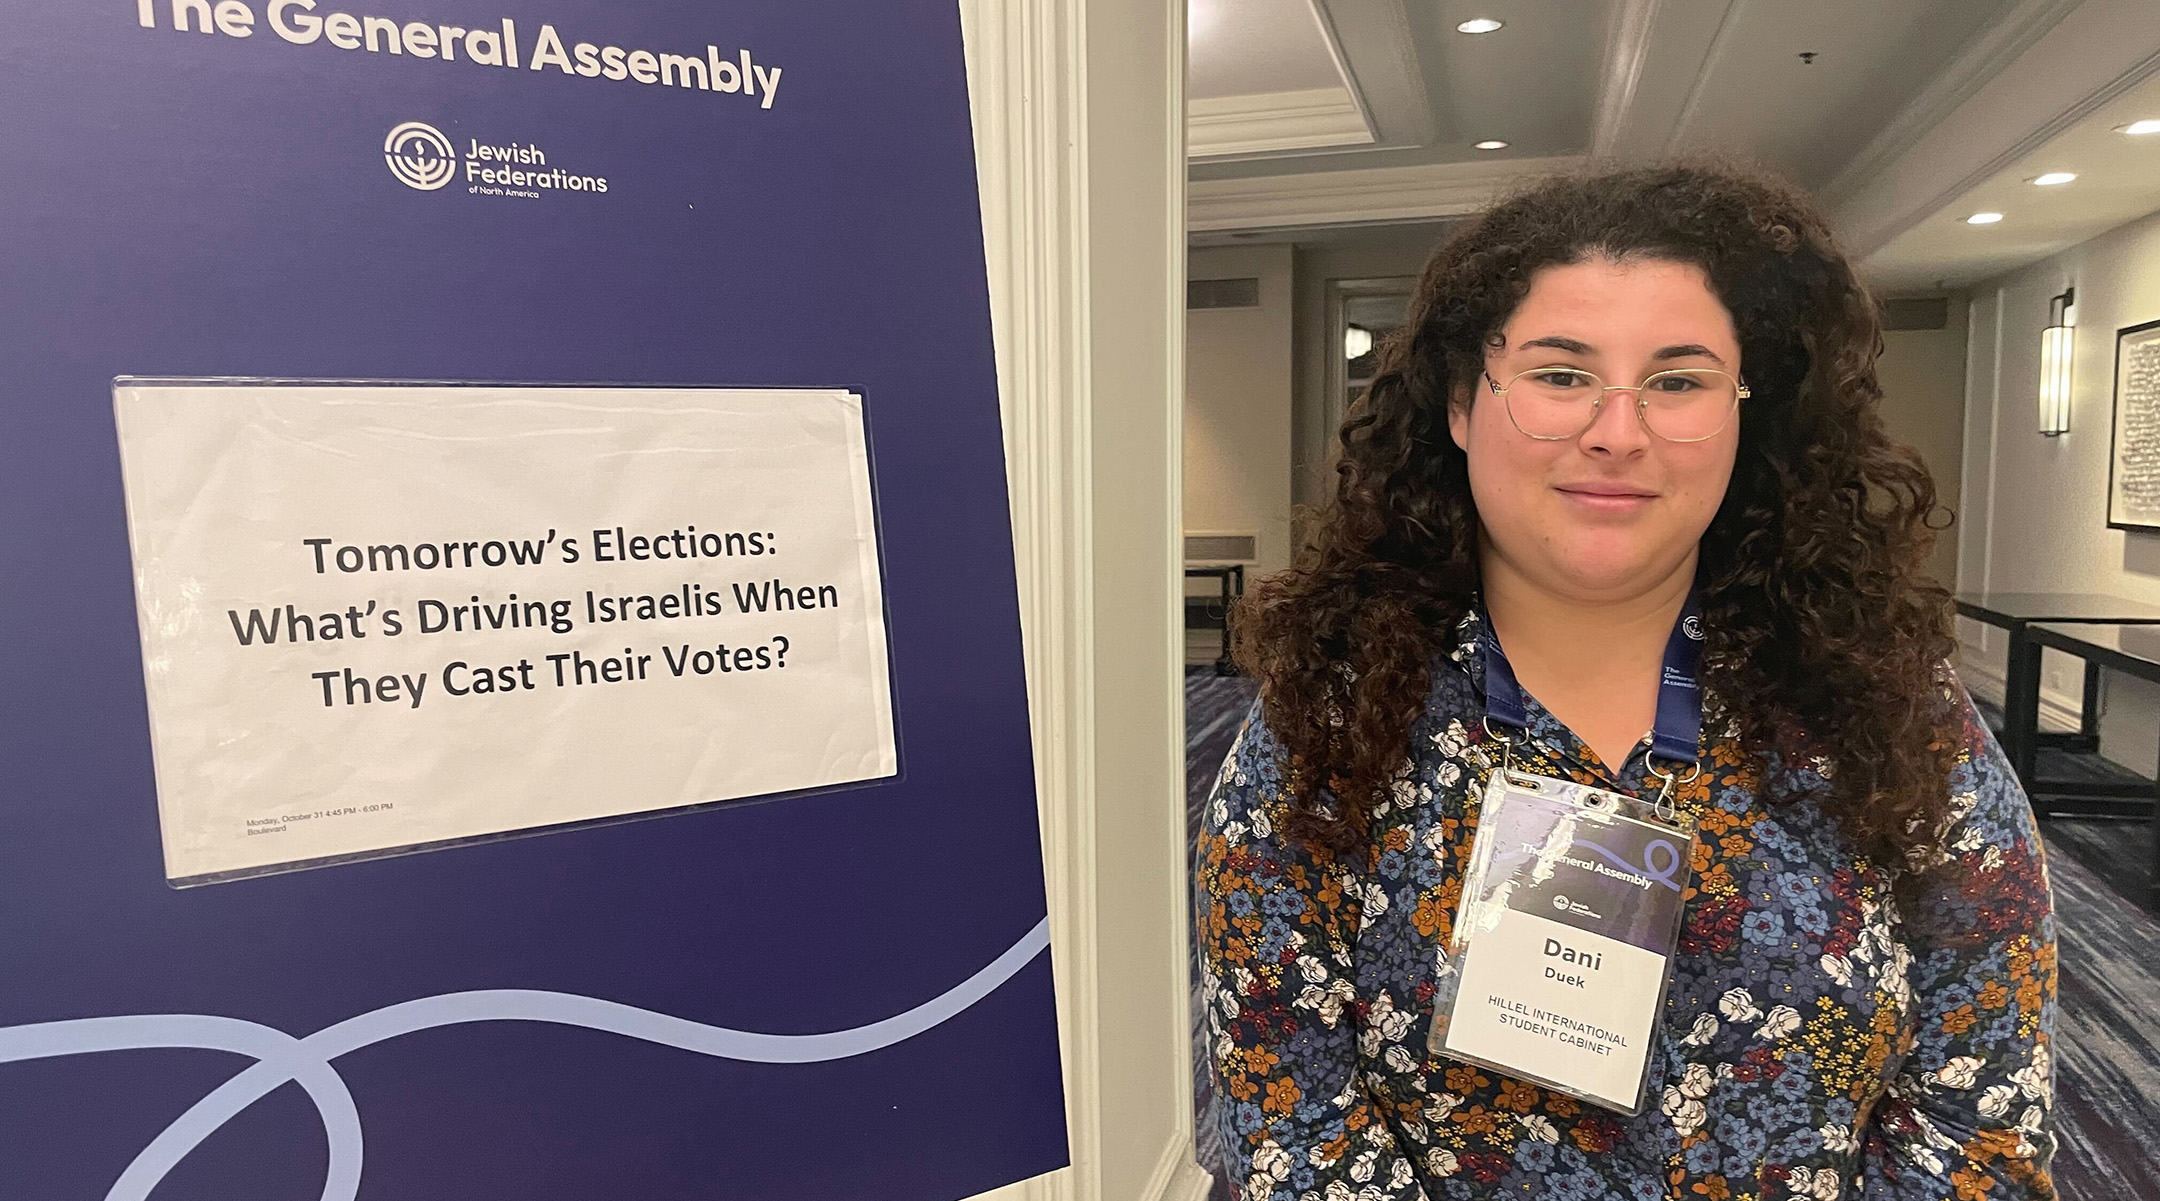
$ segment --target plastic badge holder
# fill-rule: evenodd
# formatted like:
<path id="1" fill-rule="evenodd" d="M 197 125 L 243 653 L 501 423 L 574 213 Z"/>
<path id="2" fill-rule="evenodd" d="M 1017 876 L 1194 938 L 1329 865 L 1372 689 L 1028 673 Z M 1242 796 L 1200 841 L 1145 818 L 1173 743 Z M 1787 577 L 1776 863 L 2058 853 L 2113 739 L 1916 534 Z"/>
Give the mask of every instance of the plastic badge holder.
<path id="1" fill-rule="evenodd" d="M 1520 1078 L 1632 1117 L 1644 1109 L 1652 1064 L 1652 1041 L 1661 1019 L 1692 869 L 1693 821 L 1660 814 L 1656 803 L 1585 785 L 1498 767 L 1488 781 L 1451 938 L 1441 954 L 1429 1051 Z"/>

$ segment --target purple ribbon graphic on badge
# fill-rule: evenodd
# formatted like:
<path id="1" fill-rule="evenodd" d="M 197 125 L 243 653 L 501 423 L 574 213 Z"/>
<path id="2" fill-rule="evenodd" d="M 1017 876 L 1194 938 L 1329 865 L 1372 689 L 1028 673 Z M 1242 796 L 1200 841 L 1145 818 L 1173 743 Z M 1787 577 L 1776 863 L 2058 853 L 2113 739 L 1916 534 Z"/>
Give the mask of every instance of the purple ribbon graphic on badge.
<path id="1" fill-rule="evenodd" d="M 1681 847 L 1672 840 L 1661 838 L 1650 839 L 1642 845 L 1643 862 L 1638 864 L 1594 841 L 1577 837 L 1572 846 L 1594 852 L 1616 867 L 1641 874 L 1678 893 L 1683 887 L 1676 877 L 1685 857 Z"/>
<path id="2" fill-rule="evenodd" d="M 1687 858 L 1681 844 L 1666 838 L 1650 838 L 1641 845 L 1642 862 L 1636 863 L 1623 854 L 1588 838 L 1577 836 L 1570 841 L 1566 854 L 1572 855 L 1578 850 L 1591 852 L 1613 867 L 1630 876 L 1640 876 L 1677 892 L 1685 887 L 1678 877 Z M 1501 851 L 1495 857 L 1495 867 L 1540 857 L 1544 855 L 1525 843 L 1518 849 Z"/>

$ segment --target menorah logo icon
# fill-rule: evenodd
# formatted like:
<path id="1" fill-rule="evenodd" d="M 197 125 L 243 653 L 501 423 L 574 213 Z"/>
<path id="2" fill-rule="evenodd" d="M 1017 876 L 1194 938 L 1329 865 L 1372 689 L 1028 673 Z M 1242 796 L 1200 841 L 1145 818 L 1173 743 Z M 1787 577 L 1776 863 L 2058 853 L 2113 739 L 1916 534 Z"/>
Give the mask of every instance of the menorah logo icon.
<path id="1" fill-rule="evenodd" d="M 406 122 L 391 129 L 384 142 L 384 156 L 391 172 L 401 182 L 417 190 L 437 190 L 447 185 L 455 177 L 457 162 L 453 146 L 439 130 L 423 122 Z"/>

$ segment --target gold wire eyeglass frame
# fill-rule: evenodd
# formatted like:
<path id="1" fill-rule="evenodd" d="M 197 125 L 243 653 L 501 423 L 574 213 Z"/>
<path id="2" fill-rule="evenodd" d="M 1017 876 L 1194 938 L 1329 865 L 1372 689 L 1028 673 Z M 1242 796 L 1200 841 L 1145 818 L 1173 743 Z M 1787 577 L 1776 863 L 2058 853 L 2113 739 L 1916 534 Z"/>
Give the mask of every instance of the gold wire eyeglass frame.
<path id="1" fill-rule="evenodd" d="M 1512 425 L 1526 437 L 1544 441 L 1568 441 L 1579 437 L 1596 423 L 1607 395 L 1615 391 L 1630 391 L 1636 394 L 1636 416 L 1645 431 L 1663 441 L 1686 444 L 1706 441 L 1719 435 L 1729 424 L 1741 401 L 1752 396 L 1749 387 L 1724 371 L 1705 368 L 1683 368 L 1653 373 L 1636 385 L 1603 385 L 1602 378 L 1587 370 L 1557 364 L 1520 371 L 1502 386 L 1487 369 L 1483 374 L 1491 390 L 1501 398 Z M 1524 377 L 1549 371 L 1563 371 L 1597 381 L 1600 386 L 1597 397 L 1591 401 L 1587 417 L 1580 427 L 1571 433 L 1554 435 L 1533 433 L 1523 428 L 1508 400 L 1508 392 Z M 1715 376 L 1723 379 L 1734 388 L 1733 399 L 1719 425 L 1707 434 L 1691 438 L 1671 438 L 1652 427 L 1647 416 L 1650 400 L 1647 390 L 1658 380 L 1671 377 L 1695 379 L 1703 376 Z"/>

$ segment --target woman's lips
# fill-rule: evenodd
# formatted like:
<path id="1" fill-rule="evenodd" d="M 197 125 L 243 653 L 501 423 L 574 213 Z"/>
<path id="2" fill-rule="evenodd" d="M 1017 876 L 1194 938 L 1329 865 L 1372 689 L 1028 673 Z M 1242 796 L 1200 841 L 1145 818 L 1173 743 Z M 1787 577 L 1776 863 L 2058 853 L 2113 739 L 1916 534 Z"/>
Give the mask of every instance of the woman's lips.
<path id="1" fill-rule="evenodd" d="M 1594 512 L 1621 514 L 1637 511 L 1656 499 L 1656 493 L 1632 485 L 1601 482 L 1588 482 L 1558 486 L 1557 490 L 1574 503 Z"/>

